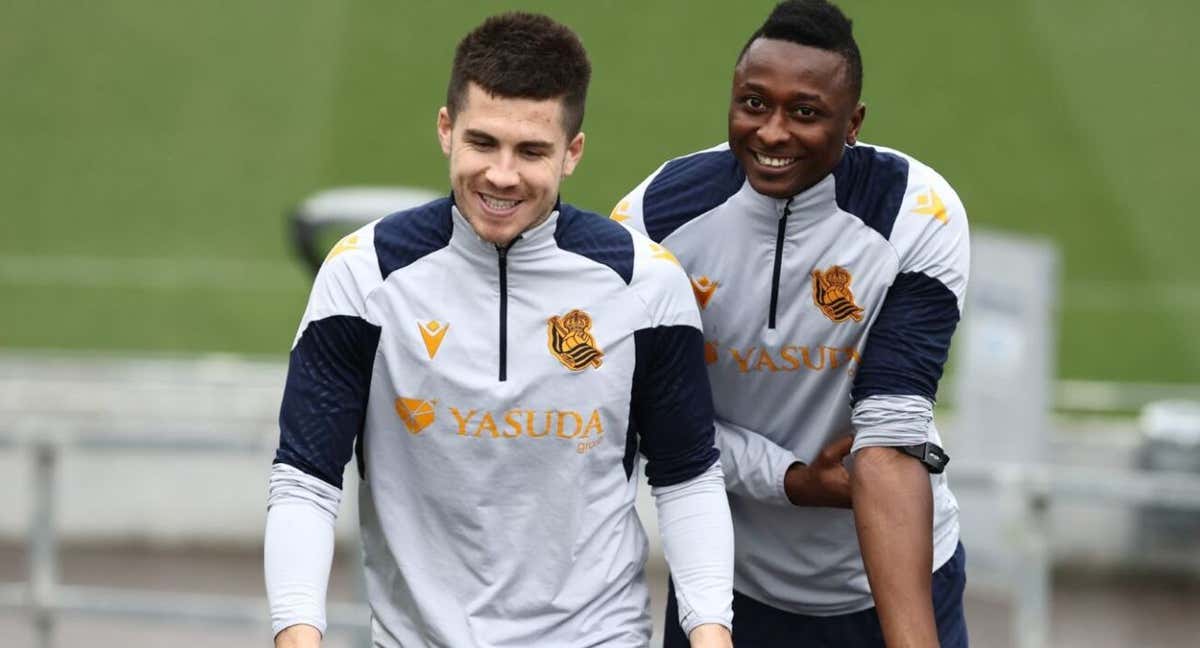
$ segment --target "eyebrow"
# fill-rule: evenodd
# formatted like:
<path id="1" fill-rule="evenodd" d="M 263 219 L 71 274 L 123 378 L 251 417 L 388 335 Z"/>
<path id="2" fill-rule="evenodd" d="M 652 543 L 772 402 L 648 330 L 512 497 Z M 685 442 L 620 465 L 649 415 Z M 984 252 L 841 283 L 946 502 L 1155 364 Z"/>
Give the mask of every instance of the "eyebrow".
<path id="1" fill-rule="evenodd" d="M 464 132 L 464 137 L 479 141 L 494 143 L 498 142 L 497 138 L 486 132 L 481 130 L 468 128 Z M 540 140 L 524 140 L 517 143 L 517 147 L 553 149 L 554 143 L 550 141 Z"/>
<path id="2" fill-rule="evenodd" d="M 789 100 L 825 101 L 822 95 L 800 92 L 790 95 Z M 748 81 L 742 84 L 745 88 L 761 94 L 769 94 L 768 90 L 764 85 Z"/>

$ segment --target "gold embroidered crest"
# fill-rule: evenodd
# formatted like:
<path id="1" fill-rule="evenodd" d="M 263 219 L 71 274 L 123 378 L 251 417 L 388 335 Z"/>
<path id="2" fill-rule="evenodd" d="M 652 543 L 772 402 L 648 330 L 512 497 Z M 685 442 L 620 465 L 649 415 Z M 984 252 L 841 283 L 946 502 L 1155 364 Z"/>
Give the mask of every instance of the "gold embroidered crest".
<path id="1" fill-rule="evenodd" d="M 817 269 L 812 270 L 813 284 L 813 300 L 825 315 L 835 322 L 841 322 L 851 319 L 857 322 L 862 320 L 863 309 L 856 304 L 850 288 L 852 276 L 844 267 L 833 265 L 823 272 Z"/>
<path id="2" fill-rule="evenodd" d="M 580 371 L 590 366 L 598 369 L 602 364 L 603 353 L 598 347 L 590 331 L 592 324 L 590 316 L 582 310 L 574 309 L 560 318 L 556 315 L 549 318 L 547 322 L 548 347 L 553 355 L 567 368 L 572 371 Z"/>

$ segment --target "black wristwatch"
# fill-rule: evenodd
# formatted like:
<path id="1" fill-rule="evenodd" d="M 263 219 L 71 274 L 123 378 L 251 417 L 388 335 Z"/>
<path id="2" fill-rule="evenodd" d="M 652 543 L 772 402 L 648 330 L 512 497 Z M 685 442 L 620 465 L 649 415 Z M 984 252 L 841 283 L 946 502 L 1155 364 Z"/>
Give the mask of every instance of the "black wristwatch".
<path id="1" fill-rule="evenodd" d="M 916 458 L 924 464 L 928 471 L 933 474 L 939 474 L 943 472 L 950 459 L 949 457 L 941 447 L 933 443 L 926 442 L 926 443 L 910 446 L 901 446 L 897 448 L 907 454 Z"/>

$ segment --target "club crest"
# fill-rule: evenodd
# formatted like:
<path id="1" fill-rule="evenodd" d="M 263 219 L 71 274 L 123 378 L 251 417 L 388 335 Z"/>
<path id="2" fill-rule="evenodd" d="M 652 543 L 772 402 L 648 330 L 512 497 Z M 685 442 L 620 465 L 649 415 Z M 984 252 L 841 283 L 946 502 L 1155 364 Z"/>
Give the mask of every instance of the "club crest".
<path id="1" fill-rule="evenodd" d="M 598 369 L 602 364 L 603 352 L 599 349 L 590 331 L 593 322 L 587 313 L 578 309 L 574 309 L 563 316 L 551 316 L 547 321 L 548 346 L 552 354 L 567 368 L 572 371 L 580 371 L 590 366 Z"/>
<path id="2" fill-rule="evenodd" d="M 813 301 L 825 315 L 835 322 L 843 322 L 847 320 L 858 322 L 862 320 L 863 309 L 856 304 L 850 288 L 852 276 L 845 268 L 837 265 L 832 265 L 823 272 L 817 268 L 812 271 L 813 285 Z"/>

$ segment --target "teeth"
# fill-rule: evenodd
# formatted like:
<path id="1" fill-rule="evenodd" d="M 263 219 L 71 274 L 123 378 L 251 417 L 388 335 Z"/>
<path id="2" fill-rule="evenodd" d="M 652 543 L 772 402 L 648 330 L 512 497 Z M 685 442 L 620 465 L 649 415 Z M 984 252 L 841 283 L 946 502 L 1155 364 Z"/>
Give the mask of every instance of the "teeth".
<path id="1" fill-rule="evenodd" d="M 755 153 L 755 157 L 758 162 L 763 165 L 773 167 L 781 167 L 789 165 L 797 159 L 795 158 L 778 158 L 765 156 L 759 153 Z"/>
<path id="2" fill-rule="evenodd" d="M 480 194 L 483 201 L 489 208 L 501 211 L 510 209 L 521 201 L 516 200 L 505 200 L 493 198 L 484 194 Z"/>

